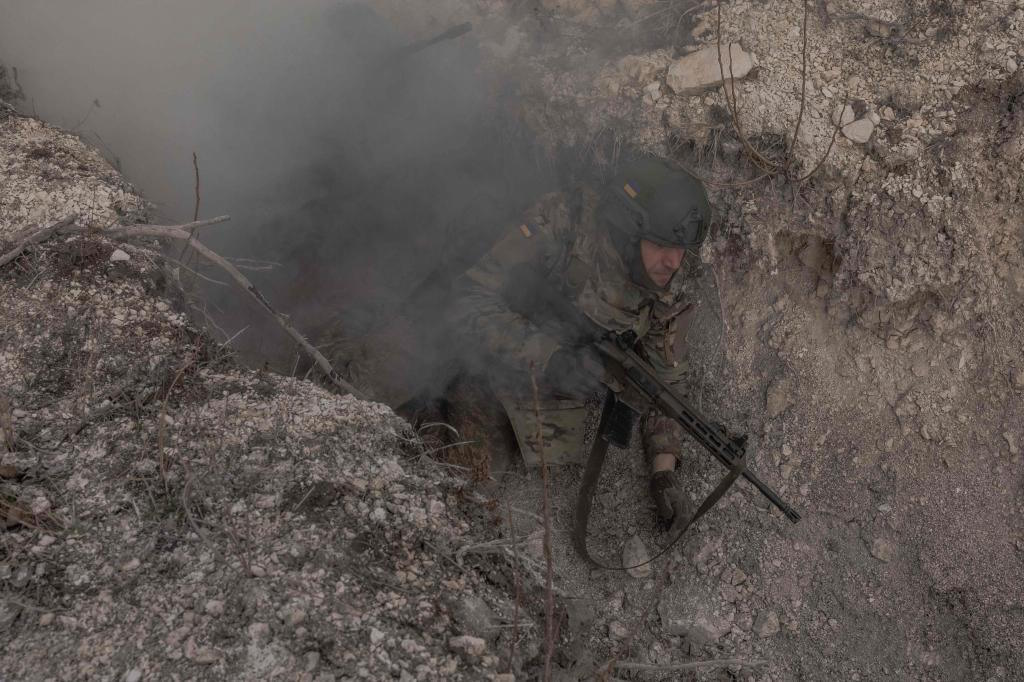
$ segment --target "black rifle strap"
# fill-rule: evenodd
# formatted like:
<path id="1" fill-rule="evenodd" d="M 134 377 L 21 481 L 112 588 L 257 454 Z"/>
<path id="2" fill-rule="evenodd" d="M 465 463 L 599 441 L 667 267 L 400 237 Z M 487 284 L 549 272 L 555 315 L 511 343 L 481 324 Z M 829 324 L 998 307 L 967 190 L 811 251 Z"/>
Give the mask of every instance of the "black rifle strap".
<path id="1" fill-rule="evenodd" d="M 691 518 L 676 533 L 669 543 L 656 554 L 645 562 L 631 566 L 613 566 L 604 564 L 594 559 L 587 548 L 587 538 L 589 519 L 592 508 L 593 498 L 608 449 L 608 443 L 600 434 L 600 429 L 591 449 L 584 471 L 577 503 L 573 535 L 574 545 L 578 553 L 592 566 L 608 570 L 628 570 L 640 567 L 652 562 L 666 553 L 678 542 L 688 529 L 719 501 L 742 473 L 746 466 L 746 459 L 745 455 L 735 461 L 727 474 L 704 500 Z M 606 398 L 605 410 L 608 411 L 608 400 L 614 398 Z"/>

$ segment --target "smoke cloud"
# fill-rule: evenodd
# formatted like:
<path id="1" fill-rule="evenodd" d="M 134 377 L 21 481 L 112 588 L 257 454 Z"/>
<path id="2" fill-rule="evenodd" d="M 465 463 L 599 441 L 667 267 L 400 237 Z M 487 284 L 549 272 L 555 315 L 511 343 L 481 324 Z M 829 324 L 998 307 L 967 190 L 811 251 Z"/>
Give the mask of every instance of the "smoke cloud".
<path id="1" fill-rule="evenodd" d="M 496 83 L 482 75 L 475 30 L 412 51 L 406 47 L 443 33 L 459 21 L 435 21 L 430 32 L 414 35 L 389 21 L 373 2 L 236 0 L 75 0 L 0 0 L 0 62 L 16 67 L 27 97 L 21 108 L 79 134 L 100 148 L 156 206 L 159 221 L 190 221 L 194 203 L 192 152 L 198 153 L 201 182 L 201 218 L 229 212 L 234 218 L 226 229 L 214 228 L 203 239 L 226 256 L 277 262 L 275 269 L 251 274 L 273 303 L 314 334 L 335 317 L 346 334 L 357 335 L 382 324 L 436 271 L 457 271 L 487 247 L 489 240 L 539 192 L 554 186 L 553 172 L 514 122 L 514 84 Z M 235 292 L 206 291 L 214 317 L 229 335 L 247 323 L 252 327 L 234 342 L 250 355 L 285 365 L 295 349 L 258 322 Z"/>

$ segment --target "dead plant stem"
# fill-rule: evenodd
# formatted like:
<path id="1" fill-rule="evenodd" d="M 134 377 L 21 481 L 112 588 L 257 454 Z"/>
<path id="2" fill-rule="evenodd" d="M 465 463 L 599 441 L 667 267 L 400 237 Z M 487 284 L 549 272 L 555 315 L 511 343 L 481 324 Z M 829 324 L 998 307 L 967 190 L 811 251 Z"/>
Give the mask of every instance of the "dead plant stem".
<path id="1" fill-rule="evenodd" d="M 63 219 L 30 234 L 21 241 L 12 249 L 0 257 L 0 267 L 7 265 L 18 257 L 28 246 L 42 242 L 48 239 L 61 230 L 72 224 L 77 218 L 77 214 L 71 214 Z"/>
<path id="2" fill-rule="evenodd" d="M 553 560 L 551 541 L 551 519 L 548 469 L 544 447 L 539 394 L 535 368 L 531 363 L 531 377 L 536 425 L 537 446 L 540 457 L 543 492 L 542 513 L 544 522 L 543 549 L 546 567 L 545 606 L 545 657 L 543 677 L 544 682 L 551 682 L 552 662 L 555 645 L 554 619 Z"/>

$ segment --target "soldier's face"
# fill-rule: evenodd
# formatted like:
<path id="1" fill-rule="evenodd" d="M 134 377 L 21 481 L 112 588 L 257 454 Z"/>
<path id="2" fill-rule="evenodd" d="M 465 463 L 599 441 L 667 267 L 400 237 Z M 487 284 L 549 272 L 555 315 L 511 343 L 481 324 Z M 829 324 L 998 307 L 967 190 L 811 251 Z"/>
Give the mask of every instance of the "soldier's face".
<path id="1" fill-rule="evenodd" d="M 660 287 L 665 287 L 679 268 L 685 255 L 685 247 L 668 247 L 659 245 L 644 239 L 640 242 L 642 261 L 646 271 L 651 280 Z"/>

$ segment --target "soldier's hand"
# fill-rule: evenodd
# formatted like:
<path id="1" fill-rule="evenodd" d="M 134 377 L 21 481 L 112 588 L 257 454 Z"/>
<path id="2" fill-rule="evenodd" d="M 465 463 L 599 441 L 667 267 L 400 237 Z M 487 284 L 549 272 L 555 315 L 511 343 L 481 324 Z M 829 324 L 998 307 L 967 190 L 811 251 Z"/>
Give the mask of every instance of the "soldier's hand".
<path id="1" fill-rule="evenodd" d="M 596 392 L 601 388 L 604 372 L 603 363 L 596 351 L 586 348 L 575 349 L 563 348 L 555 352 L 549 360 L 544 377 L 546 383 L 558 392 L 577 397 L 584 397 Z"/>
<path id="2" fill-rule="evenodd" d="M 664 470 L 653 472 L 650 482 L 650 491 L 659 518 L 672 534 L 677 533 L 687 523 L 694 512 L 693 503 L 679 484 L 673 471 Z"/>

